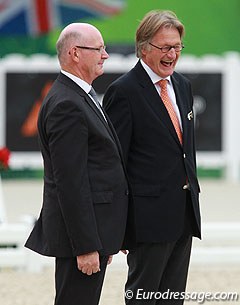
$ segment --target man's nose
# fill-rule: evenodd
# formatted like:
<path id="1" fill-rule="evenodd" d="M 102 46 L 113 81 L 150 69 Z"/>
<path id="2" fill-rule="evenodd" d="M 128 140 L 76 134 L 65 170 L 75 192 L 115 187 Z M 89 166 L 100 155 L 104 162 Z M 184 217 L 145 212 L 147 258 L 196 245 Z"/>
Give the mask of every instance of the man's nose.
<path id="1" fill-rule="evenodd" d="M 107 59 L 108 57 L 109 59 L 109 55 L 105 49 L 101 52 L 103 53 L 101 54 L 103 58 Z"/>

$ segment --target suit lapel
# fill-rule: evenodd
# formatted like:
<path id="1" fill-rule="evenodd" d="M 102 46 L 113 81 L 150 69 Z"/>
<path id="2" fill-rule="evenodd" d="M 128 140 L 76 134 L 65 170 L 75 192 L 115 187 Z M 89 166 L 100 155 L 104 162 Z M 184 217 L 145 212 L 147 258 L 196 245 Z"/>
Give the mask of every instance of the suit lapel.
<path id="1" fill-rule="evenodd" d="M 176 101 L 178 106 L 181 117 L 183 133 L 183 143 L 185 142 L 187 138 L 187 130 L 188 132 L 187 123 L 187 115 L 186 102 L 186 98 L 185 93 L 182 89 L 178 80 L 175 73 L 174 73 L 172 77 L 171 77 L 175 93 L 176 97 Z M 184 140 L 185 138 L 185 141 Z"/>
<path id="2" fill-rule="evenodd" d="M 108 123 L 107 123 L 102 115 L 99 110 L 91 99 L 85 91 L 73 81 L 62 73 L 60 73 L 58 77 L 58 79 L 59 81 L 64 83 L 71 88 L 81 96 L 98 117 L 110 134 L 114 139 L 111 130 L 108 125 Z M 103 109 L 103 111 L 105 116 L 107 116 L 104 111 Z"/>
<path id="3" fill-rule="evenodd" d="M 101 121 L 104 125 L 107 130 L 114 141 L 118 149 L 119 154 L 121 158 L 125 173 L 127 175 L 122 151 L 120 142 L 113 126 L 107 114 L 103 108 L 102 109 L 103 112 L 106 119 L 107 119 L 107 123 L 106 121 L 103 117 L 103 116 L 93 102 L 86 92 L 84 91 L 78 86 L 81 90 L 82 91 L 81 94 L 82 95 L 86 98 L 85 99 L 89 106 L 90 106 L 100 119 Z"/>
<path id="4" fill-rule="evenodd" d="M 125 165 L 123 154 L 121 146 L 121 144 L 118 137 L 114 127 L 107 115 L 106 113 L 107 120 L 108 118 L 109 127 L 111 131 L 118 149 L 122 162 L 126 176 L 127 176 L 127 171 Z M 104 113 L 105 115 L 105 112 Z"/>
<path id="5" fill-rule="evenodd" d="M 121 155 L 121 157 L 123 157 L 122 155 L 121 146 L 117 136 L 114 128 L 107 114 L 103 108 L 102 109 L 103 112 L 107 121 L 107 123 L 100 112 L 90 98 L 86 93 L 86 100 L 89 105 L 94 111 L 98 116 L 113 139 L 117 145 L 118 147 L 118 149 Z"/>
<path id="6" fill-rule="evenodd" d="M 58 77 L 58 80 L 64 83 L 70 87 L 81 96 L 95 113 L 103 124 L 106 129 L 118 147 L 119 153 L 123 161 L 123 157 L 120 143 L 117 136 L 113 126 L 112 126 L 111 122 L 103 108 L 102 110 L 107 120 L 107 123 L 106 121 L 94 103 L 85 91 L 64 74 L 60 73 Z"/>
<path id="7" fill-rule="evenodd" d="M 142 87 L 142 93 L 145 97 L 149 104 L 152 108 L 154 112 L 159 118 L 159 120 L 163 127 L 167 129 L 171 135 L 180 146 L 181 146 L 177 135 L 174 127 L 168 113 L 166 108 L 163 103 L 160 96 L 157 91 L 154 85 L 146 72 L 142 66 L 140 62 L 139 61 L 135 67 L 140 86 Z"/>

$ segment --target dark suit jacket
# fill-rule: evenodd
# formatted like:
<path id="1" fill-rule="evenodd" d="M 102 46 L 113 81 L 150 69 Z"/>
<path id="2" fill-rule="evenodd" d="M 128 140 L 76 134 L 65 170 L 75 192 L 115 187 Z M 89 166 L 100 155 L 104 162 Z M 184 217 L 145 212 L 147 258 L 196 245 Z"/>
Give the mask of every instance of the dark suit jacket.
<path id="1" fill-rule="evenodd" d="M 192 110 L 193 102 L 191 87 L 189 81 L 181 75 L 175 72 L 171 78 L 174 88 L 183 126 L 183 147 L 180 143 L 168 113 L 155 87 L 139 61 L 132 70 L 111 84 L 105 95 L 103 104 L 115 128 L 121 143 L 133 196 L 137 242 L 159 242 L 176 240 L 183 232 L 187 190 L 182 189 L 187 181 L 190 186 L 192 204 L 195 216 L 193 220 L 197 229 L 195 235 L 200 236 L 199 186 L 196 174 L 196 169 L 194 135 L 194 121 L 189 114 Z"/>
<path id="2" fill-rule="evenodd" d="M 60 73 L 44 101 L 39 115 L 38 124 L 40 146 L 44 162 L 44 185 L 43 204 L 40 215 L 31 234 L 26 243 L 26 247 L 44 255 L 59 257 L 70 257 L 94 251 L 98 251 L 105 255 L 117 253 L 121 247 L 123 242 L 127 218 L 128 200 L 128 189 L 119 142 L 113 129 L 104 119 L 90 98 L 79 86 L 66 76 Z"/>

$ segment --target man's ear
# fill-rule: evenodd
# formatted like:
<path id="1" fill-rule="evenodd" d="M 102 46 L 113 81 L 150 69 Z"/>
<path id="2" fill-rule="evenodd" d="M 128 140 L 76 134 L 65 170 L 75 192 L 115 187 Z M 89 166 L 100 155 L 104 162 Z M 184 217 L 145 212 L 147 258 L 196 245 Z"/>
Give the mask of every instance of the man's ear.
<path id="1" fill-rule="evenodd" d="M 141 50 L 142 55 L 146 55 L 147 51 L 149 51 L 149 49 L 148 45 L 144 45 Z"/>
<path id="2" fill-rule="evenodd" d="M 73 61 L 78 62 L 79 60 L 79 53 L 77 52 L 77 48 L 76 47 L 72 47 L 69 51 L 69 55 L 70 55 Z"/>

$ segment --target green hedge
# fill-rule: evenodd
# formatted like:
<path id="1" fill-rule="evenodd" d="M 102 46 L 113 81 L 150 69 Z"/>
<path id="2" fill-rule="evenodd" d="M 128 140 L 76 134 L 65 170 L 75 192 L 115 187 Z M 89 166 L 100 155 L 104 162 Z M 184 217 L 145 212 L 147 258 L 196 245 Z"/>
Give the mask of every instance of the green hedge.
<path id="1" fill-rule="evenodd" d="M 10 169 L 3 171 L 1 171 L 1 178 L 5 180 L 10 179 L 42 179 L 43 177 L 43 169 L 33 169 L 25 168 L 23 169 Z M 198 177 L 201 178 L 211 178 L 215 179 L 222 178 L 224 177 L 225 168 L 207 168 L 199 167 L 198 170 Z"/>

